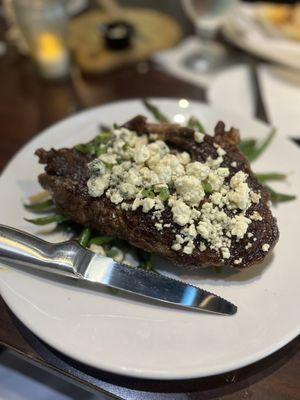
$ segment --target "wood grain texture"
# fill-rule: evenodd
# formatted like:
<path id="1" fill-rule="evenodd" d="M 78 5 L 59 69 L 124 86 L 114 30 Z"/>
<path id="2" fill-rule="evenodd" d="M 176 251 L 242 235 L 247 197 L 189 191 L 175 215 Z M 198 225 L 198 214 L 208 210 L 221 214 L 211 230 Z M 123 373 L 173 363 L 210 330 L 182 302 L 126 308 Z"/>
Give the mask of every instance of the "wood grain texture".
<path id="1" fill-rule="evenodd" d="M 72 360 L 54 350 L 41 341 L 26 328 L 8 309 L 0 297 L 0 346 L 10 348 L 29 361 L 42 366 L 91 390 L 108 394 L 113 398 L 144 400 L 198 400 L 203 399 L 242 400 L 300 400 L 300 338 L 296 339 L 279 351 L 263 360 L 250 366 L 230 373 L 204 379 L 170 382 L 138 380 L 115 375 L 87 367 Z M 18 56 L 15 50 L 10 46 L 8 53 L 0 59 L 0 169 L 1 171 L 12 155 L 27 141 L 45 127 L 79 110 L 116 100 L 154 96 L 185 97 L 199 100 L 204 99 L 204 92 L 198 88 L 175 79 L 155 69 L 153 65 L 147 63 L 122 69 L 99 77 L 84 77 L 76 68 L 72 73 L 72 79 L 63 83 L 52 84 L 41 81 L 36 74 L 33 66 L 28 59 Z M 0 22 L 0 40 L 5 26 Z"/>

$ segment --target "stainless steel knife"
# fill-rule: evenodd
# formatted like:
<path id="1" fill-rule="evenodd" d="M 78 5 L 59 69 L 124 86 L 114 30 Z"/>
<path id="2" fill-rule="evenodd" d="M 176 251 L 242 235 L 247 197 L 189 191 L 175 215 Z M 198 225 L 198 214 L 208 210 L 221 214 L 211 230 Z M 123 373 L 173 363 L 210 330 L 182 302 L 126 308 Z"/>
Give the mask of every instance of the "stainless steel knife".
<path id="1" fill-rule="evenodd" d="M 237 307 L 228 301 L 216 295 L 181 281 L 118 263 L 109 258 L 101 256 L 83 248 L 76 241 L 71 241 L 55 244 L 50 243 L 22 231 L 6 226 L 0 225 L 0 260 L 10 266 L 15 265 L 32 268 L 96 283 L 100 286 L 105 286 L 144 297 L 175 305 L 187 309 L 201 310 L 215 313 L 231 315 L 237 313 Z M 91 286 L 95 289 L 95 284 Z"/>

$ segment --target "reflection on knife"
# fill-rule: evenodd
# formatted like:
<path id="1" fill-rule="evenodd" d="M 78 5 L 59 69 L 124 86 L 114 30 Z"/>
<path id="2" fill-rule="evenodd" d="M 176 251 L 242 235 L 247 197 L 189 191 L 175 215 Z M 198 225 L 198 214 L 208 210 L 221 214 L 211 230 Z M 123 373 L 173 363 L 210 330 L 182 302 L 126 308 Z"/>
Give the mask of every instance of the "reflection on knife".
<path id="1" fill-rule="evenodd" d="M 61 275 L 96 283 L 100 286 L 105 286 L 148 298 L 175 305 L 182 308 L 207 311 L 214 313 L 231 315 L 236 313 L 237 307 L 221 297 L 194 286 L 160 275 L 124 265 L 116 262 L 109 258 L 97 255 L 79 246 L 76 242 L 70 241 L 57 244 L 52 244 L 21 231 L 0 224 L 0 260 L 6 262 L 13 263 L 19 266 L 29 267 Z"/>

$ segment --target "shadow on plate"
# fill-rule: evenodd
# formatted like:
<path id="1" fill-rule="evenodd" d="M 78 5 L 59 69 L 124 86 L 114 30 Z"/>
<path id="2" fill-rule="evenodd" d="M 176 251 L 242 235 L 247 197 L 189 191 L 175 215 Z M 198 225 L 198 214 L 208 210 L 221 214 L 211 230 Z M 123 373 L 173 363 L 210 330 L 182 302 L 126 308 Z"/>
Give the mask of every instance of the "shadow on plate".
<path id="1" fill-rule="evenodd" d="M 217 272 L 214 268 L 210 267 L 201 269 L 197 271 L 192 269 L 188 270 L 174 265 L 165 259 L 159 258 L 155 258 L 154 263 L 157 267 L 158 271 L 168 276 L 172 277 L 196 284 L 200 284 L 203 282 L 215 285 L 224 285 L 247 284 L 259 279 L 264 272 L 271 266 L 274 257 L 273 252 L 267 256 L 263 262 L 243 270 L 228 267 L 224 267 L 221 272 Z"/>

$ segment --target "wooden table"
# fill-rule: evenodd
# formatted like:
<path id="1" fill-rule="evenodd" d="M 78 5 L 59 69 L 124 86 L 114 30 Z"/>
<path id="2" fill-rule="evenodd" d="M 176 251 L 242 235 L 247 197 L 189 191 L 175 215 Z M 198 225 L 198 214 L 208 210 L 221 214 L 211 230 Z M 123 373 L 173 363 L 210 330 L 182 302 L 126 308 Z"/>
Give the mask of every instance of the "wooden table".
<path id="1" fill-rule="evenodd" d="M 84 387 L 112 398 L 147 400 L 224 399 L 292 400 L 300 399 L 300 338 L 296 339 L 279 351 L 265 359 L 245 368 L 225 374 L 208 378 L 185 381 L 149 381 L 128 378 L 93 369 L 72 360 L 54 350 L 37 338 L 12 314 L 0 297 L 0 344 L 4 348 L 9 348 L 30 362 L 54 372 Z M 0 57 L 0 170 L 4 167 L 12 155 L 27 141 L 45 127 L 79 110 L 115 100 L 153 96 L 171 96 L 203 100 L 206 96 L 201 89 L 177 80 L 155 69 L 153 65 L 147 64 L 126 68 L 101 77 L 93 78 L 83 78 L 78 71 L 74 71 L 72 81 L 58 84 L 45 83 L 38 78 L 31 63 L 25 58 L 18 55 L 12 47 L 4 57 Z M 0 23 L 0 39 L 3 35 L 4 25 Z"/>

